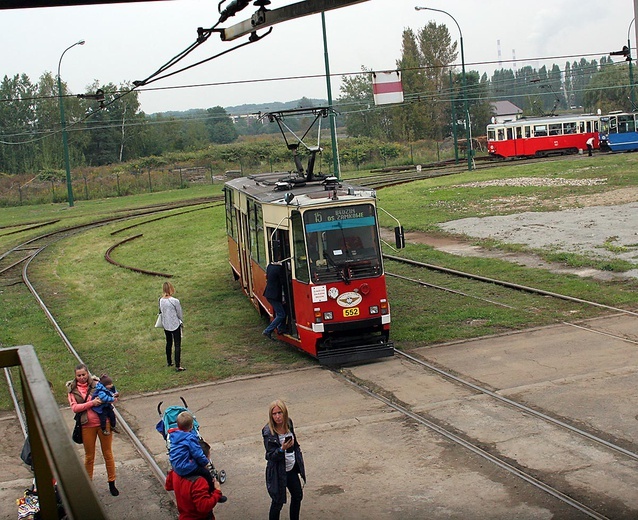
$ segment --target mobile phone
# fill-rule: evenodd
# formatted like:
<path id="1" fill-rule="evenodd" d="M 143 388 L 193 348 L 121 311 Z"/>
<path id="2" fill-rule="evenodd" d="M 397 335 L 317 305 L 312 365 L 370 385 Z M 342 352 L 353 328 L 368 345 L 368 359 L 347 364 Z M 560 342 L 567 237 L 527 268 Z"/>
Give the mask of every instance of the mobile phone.
<path id="1" fill-rule="evenodd" d="M 284 440 L 284 442 L 287 442 L 291 440 L 292 438 L 292 436 L 286 436 Z"/>

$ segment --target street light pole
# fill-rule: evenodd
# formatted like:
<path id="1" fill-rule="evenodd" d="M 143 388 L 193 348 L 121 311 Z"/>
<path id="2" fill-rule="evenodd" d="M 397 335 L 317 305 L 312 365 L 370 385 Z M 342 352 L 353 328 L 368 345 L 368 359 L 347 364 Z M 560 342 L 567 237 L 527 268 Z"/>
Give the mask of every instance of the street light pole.
<path id="1" fill-rule="evenodd" d="M 456 19 L 451 14 L 446 11 L 428 7 L 415 6 L 415 11 L 426 10 L 439 12 L 447 15 L 453 20 L 459 30 L 462 71 L 462 85 L 466 126 L 466 137 L 467 143 L 466 147 L 468 171 L 472 171 L 473 167 L 472 157 L 473 153 L 471 139 L 471 134 L 469 110 L 465 66 L 464 51 L 462 31 Z"/>
<path id="2" fill-rule="evenodd" d="M 74 206 L 70 167 L 69 151 L 68 146 L 68 140 L 66 128 L 66 124 L 64 110 L 64 105 L 62 95 L 62 87 L 60 74 L 60 70 L 62 59 L 65 53 L 76 45 L 84 45 L 85 41 L 84 40 L 80 40 L 64 50 L 59 60 L 57 75 L 58 95 L 59 100 L 60 114 L 62 130 L 64 155 L 66 173 L 66 177 L 68 197 L 68 202 L 70 207 Z"/>
<path id="3" fill-rule="evenodd" d="M 631 26 L 635 21 L 635 17 L 630 23 L 628 30 L 628 34 L 627 45 L 629 52 L 628 58 L 629 64 L 628 63 L 629 71 L 630 92 L 631 110 L 635 111 L 634 91 L 633 72 L 632 68 L 631 45 L 630 36 Z"/>

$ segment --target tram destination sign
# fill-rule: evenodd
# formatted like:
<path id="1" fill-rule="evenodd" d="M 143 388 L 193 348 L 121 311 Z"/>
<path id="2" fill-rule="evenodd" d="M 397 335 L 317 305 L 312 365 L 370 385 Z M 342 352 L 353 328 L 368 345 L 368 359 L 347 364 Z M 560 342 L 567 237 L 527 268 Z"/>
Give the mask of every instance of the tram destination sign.
<path id="1" fill-rule="evenodd" d="M 331 229 L 346 228 L 366 226 L 375 226 L 375 220 L 373 207 L 369 204 L 362 204 L 354 206 L 342 206 L 305 211 L 304 218 L 306 225 L 306 230 L 310 232 L 323 231 Z"/>

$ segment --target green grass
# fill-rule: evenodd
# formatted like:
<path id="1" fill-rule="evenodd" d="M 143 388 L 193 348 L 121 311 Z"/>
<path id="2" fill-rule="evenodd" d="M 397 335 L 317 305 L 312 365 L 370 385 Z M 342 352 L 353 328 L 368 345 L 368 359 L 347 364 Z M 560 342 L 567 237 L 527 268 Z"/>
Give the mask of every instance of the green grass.
<path id="1" fill-rule="evenodd" d="M 47 248 L 31 264 L 30 277 L 77 351 L 95 373 L 109 371 L 123 395 L 159 390 L 228 377 L 316 364 L 315 360 L 286 345 L 265 340 L 261 334 L 265 323 L 233 279 L 228 262 L 223 207 L 214 207 L 144 224 L 112 237 L 111 232 L 132 223 L 111 224 L 64 239 Z M 497 198 L 526 194 L 542 201 L 537 210 L 554 209 L 566 195 L 581 195 L 638 185 L 637 155 L 627 154 L 601 157 L 587 163 L 581 159 L 531 165 L 520 164 L 418 182 L 378 191 L 380 206 L 399 217 L 406 229 L 438 232 L 437 223 L 456 218 L 499 213 L 490 209 Z M 470 283 L 428 271 L 418 274 L 388 261 L 387 270 L 460 289 L 482 298 L 508 302 L 514 309 L 409 284 L 394 278 L 388 278 L 393 323 L 392 336 L 398 347 L 406 348 L 492 334 L 598 314 L 603 311 L 538 296 L 530 297 L 500 288 Z M 410 245 L 400 254 L 419 260 L 620 307 L 635 308 L 638 303 L 638 282 L 601 282 L 526 268 L 500 260 L 451 256 L 424 245 Z M 0 286 L 0 345 L 34 344 L 47 377 L 52 381 L 59 403 L 67 401 L 63 383 L 72 377 L 75 363 L 23 284 Z M 221 187 L 216 185 L 97 201 L 79 202 L 73 209 L 61 204 L 2 209 L 0 213 L 0 227 L 59 218 L 61 223 L 11 236 L 0 228 L 0 251 L 47 231 L 154 204 L 217 195 Z M 178 374 L 165 366 L 163 331 L 153 328 L 163 279 L 135 273 L 106 263 L 103 253 L 117 242 L 141 232 L 143 237 L 122 245 L 113 252 L 114 259 L 126 265 L 170 273 L 185 312 L 185 332 L 182 357 L 188 371 Z M 545 189 L 500 187 L 475 189 L 461 186 L 466 182 L 520 176 L 549 176 L 577 178 L 608 177 L 608 186 L 586 186 Z M 4 381 L 0 385 L 0 409 L 10 408 Z M 396 224 L 381 212 L 382 225 L 391 227 Z M 571 255 L 572 261 L 589 261 Z"/>

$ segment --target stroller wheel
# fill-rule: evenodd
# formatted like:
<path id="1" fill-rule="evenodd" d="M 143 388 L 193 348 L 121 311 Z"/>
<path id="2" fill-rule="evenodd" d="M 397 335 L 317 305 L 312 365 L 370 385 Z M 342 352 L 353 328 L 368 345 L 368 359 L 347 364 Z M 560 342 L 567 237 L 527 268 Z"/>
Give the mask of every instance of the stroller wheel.
<path id="1" fill-rule="evenodd" d="M 225 470 L 219 470 L 217 478 L 221 485 L 222 484 L 226 481 L 226 474 Z"/>

